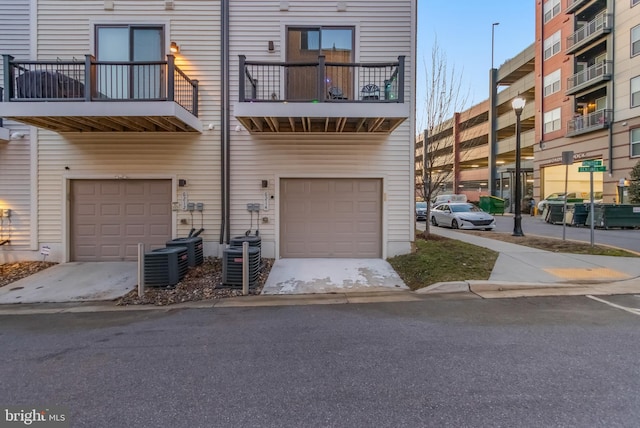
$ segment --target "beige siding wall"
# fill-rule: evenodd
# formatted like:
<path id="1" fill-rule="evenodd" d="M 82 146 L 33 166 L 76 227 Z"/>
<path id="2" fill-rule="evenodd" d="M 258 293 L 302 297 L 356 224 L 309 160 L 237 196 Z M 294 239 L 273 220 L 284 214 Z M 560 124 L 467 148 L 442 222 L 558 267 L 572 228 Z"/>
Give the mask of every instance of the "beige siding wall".
<path id="1" fill-rule="evenodd" d="M 615 31 L 614 29 L 615 51 L 614 79 L 615 85 L 615 113 L 614 117 L 616 121 L 623 121 L 640 115 L 640 107 L 630 108 L 631 103 L 630 94 L 630 80 L 634 77 L 640 76 L 640 55 L 631 56 L 631 29 L 640 24 L 640 6 L 630 7 L 630 2 L 616 2 Z"/>
<path id="2" fill-rule="evenodd" d="M 3 127 L 8 129 L 10 133 L 19 133 L 24 135 L 23 139 L 0 140 L 0 209 L 12 209 L 11 223 L 6 219 L 2 219 L 0 230 L 0 240 L 11 238 L 11 243 L 0 247 L 0 263 L 19 260 L 31 249 L 31 186 L 32 182 L 31 173 L 31 146 L 33 142 L 29 134 L 29 128 L 13 121 L 3 120 Z M 30 55 L 29 6 L 29 0 L 2 0 L 0 4 L 0 54 L 6 54 L 11 55 L 18 59 L 29 59 Z M 4 87 L 2 66 L 0 68 L 0 87 Z"/>
<path id="3" fill-rule="evenodd" d="M 115 8 L 111 11 L 104 10 L 105 1 L 85 1 L 80 8 L 72 2 L 39 0 L 38 31 L 38 59 L 83 59 L 85 54 L 93 54 L 93 23 L 144 23 L 165 25 L 165 43 L 167 52 L 170 40 L 177 42 L 181 51 L 176 57 L 176 63 L 190 78 L 199 80 L 199 117 L 204 129 L 202 135 L 137 133 L 73 134 L 62 135 L 40 130 L 38 141 L 38 221 L 39 243 L 52 246 L 52 259 L 64 260 L 68 258 L 68 231 L 66 205 L 66 180 L 81 178 L 158 178 L 187 179 L 187 187 L 176 187 L 174 201 L 182 201 L 182 193 L 187 192 L 189 202 L 204 202 L 204 227 L 205 255 L 217 255 L 220 219 L 220 3 L 213 1 L 186 0 L 176 1 L 174 10 L 164 10 L 165 1 L 138 1 L 114 2 Z M 190 213 L 180 210 L 174 216 L 176 236 L 186 236 L 192 226 Z M 201 220 L 199 212 L 193 214 L 194 227 L 200 228 Z M 207 130 L 208 124 L 213 124 L 214 130 Z"/>
<path id="4" fill-rule="evenodd" d="M 413 190 L 414 92 L 415 73 L 414 66 L 416 1 L 347 1 L 347 11 L 338 12 L 336 1 L 256 1 L 234 0 L 231 4 L 231 97 L 233 102 L 238 101 L 238 55 L 245 55 L 249 61 L 285 61 L 285 28 L 290 25 L 355 26 L 356 62 L 393 62 L 400 55 L 406 55 L 405 103 L 411 104 L 411 116 L 389 136 L 353 136 L 342 134 L 262 136 L 251 136 L 232 115 L 231 152 L 232 163 L 231 198 L 231 236 L 242 234 L 248 229 L 256 230 L 255 213 L 250 227 L 250 213 L 245 210 L 248 202 L 264 202 L 266 192 L 269 205 L 267 210 L 261 213 L 260 229 L 264 254 L 269 257 L 276 256 L 278 229 L 278 179 L 288 177 L 383 177 L 383 257 L 389 257 L 398 254 L 409 252 L 414 231 L 413 212 L 414 195 Z M 268 52 L 268 43 L 274 40 L 275 52 Z M 261 189 L 261 180 L 268 180 L 269 188 Z M 280 10 L 281 3 L 289 4 L 288 10 Z"/>

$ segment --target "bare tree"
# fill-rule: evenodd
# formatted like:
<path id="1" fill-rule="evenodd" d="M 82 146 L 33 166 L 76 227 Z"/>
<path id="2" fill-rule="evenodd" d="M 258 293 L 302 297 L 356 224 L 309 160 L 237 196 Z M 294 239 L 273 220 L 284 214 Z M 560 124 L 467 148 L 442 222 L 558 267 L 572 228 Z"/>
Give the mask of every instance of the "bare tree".
<path id="1" fill-rule="evenodd" d="M 451 131 L 453 127 L 451 122 L 455 119 L 454 115 L 465 109 L 469 93 L 462 94 L 462 74 L 456 72 L 455 66 L 449 67 L 445 53 L 440 48 L 436 40 L 432 48 L 430 65 L 425 63 L 426 87 L 423 115 L 419 120 L 419 126 L 424 130 L 418 140 L 422 139 L 422 168 L 421 175 L 416 184 L 416 195 L 423 198 L 427 204 L 427 214 L 431 208 L 431 201 L 445 183 L 452 180 L 454 172 L 453 167 L 456 161 L 456 153 L 460 153 L 459 148 L 454 147 L 454 136 Z M 430 232 L 429 218 L 427 218 L 424 235 L 427 236 Z"/>

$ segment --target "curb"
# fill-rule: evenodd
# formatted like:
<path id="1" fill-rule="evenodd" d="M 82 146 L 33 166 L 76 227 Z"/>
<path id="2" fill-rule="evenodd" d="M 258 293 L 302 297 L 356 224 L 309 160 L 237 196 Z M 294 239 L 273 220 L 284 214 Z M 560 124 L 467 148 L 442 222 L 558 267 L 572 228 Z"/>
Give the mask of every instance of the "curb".
<path id="1" fill-rule="evenodd" d="M 201 309 L 222 308 L 289 306 L 374 303 L 420 301 L 425 300 L 410 290 L 396 290 L 390 291 L 314 294 L 284 295 L 255 295 L 209 300 L 187 302 L 168 305 L 136 305 L 118 306 L 112 302 L 76 302 L 54 303 L 6 304 L 0 306 L 0 316 L 17 315 L 52 314 L 107 312 L 156 311 L 170 311 L 178 309 Z"/>

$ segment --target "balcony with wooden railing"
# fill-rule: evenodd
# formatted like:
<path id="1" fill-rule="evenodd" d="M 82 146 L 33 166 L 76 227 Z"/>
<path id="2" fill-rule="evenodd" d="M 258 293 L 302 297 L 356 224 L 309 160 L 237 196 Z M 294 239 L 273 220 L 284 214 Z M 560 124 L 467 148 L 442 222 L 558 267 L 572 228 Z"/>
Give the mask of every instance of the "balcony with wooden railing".
<path id="1" fill-rule="evenodd" d="M 305 63 L 297 62 L 271 62 L 249 61 L 242 54 L 239 58 L 239 99 L 233 110 L 236 118 L 252 133 L 390 133 L 410 116 L 410 106 L 404 100 L 405 77 L 404 56 L 398 57 L 397 61 L 385 63 L 348 63 L 326 62 L 324 56 L 319 56 L 317 61 Z"/>
<path id="2" fill-rule="evenodd" d="M 19 61 L 8 55 L 3 55 L 4 87 L 3 101 L 0 105 L 0 116 L 31 125 L 63 133 L 68 132 L 200 132 L 202 127 L 198 118 L 198 81 L 190 78 L 174 63 L 174 56 L 168 55 L 166 61 L 124 62 L 96 61 L 92 55 L 86 55 L 84 61 Z"/>

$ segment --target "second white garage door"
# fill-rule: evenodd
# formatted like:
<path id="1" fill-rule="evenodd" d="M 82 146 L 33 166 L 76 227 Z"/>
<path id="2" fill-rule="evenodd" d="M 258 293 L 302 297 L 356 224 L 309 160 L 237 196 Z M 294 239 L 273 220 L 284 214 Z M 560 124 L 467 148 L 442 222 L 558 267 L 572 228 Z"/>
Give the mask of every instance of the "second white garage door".
<path id="1" fill-rule="evenodd" d="M 380 258 L 382 254 L 382 181 L 378 179 L 311 179 L 288 178 L 280 180 L 280 256 L 284 258 Z"/>

